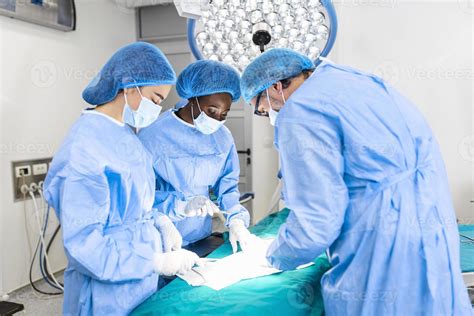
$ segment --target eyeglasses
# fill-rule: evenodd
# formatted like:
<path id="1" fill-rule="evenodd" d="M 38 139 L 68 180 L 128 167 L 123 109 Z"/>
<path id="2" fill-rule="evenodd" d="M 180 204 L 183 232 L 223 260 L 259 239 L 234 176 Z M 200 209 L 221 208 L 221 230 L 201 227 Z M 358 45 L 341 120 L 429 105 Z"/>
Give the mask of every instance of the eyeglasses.
<path id="1" fill-rule="evenodd" d="M 256 100 L 254 114 L 258 116 L 268 117 L 269 116 L 268 112 L 264 111 L 259 111 L 259 107 L 262 95 L 264 91 L 262 91 L 257 95 L 257 99 Z"/>

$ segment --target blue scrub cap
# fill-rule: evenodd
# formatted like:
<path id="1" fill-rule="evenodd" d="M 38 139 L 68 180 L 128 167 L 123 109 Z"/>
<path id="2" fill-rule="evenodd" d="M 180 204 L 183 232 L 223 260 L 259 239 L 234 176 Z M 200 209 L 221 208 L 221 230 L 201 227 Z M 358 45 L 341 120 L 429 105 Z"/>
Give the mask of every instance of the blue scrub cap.
<path id="1" fill-rule="evenodd" d="M 308 57 L 289 49 L 279 48 L 275 48 L 265 52 L 252 61 L 246 68 L 243 73 L 241 79 L 241 89 L 244 100 L 248 103 L 261 92 L 277 82 L 297 75 L 305 70 L 310 70 L 315 68 L 314 63 Z"/>
<path id="2" fill-rule="evenodd" d="M 240 77 L 238 72 L 231 67 L 223 63 L 210 60 L 200 60 L 186 67 L 179 76 L 176 86 L 177 92 L 180 97 L 186 99 L 219 93 L 228 93 L 232 96 L 232 101 L 235 102 L 240 98 Z"/>
<path id="3" fill-rule="evenodd" d="M 121 89 L 138 86 L 151 86 L 169 84 L 175 84 L 176 80 L 176 75 L 170 63 L 163 53 L 155 46 L 151 44 L 142 42 L 136 42 L 123 47 L 116 52 L 103 67 L 100 72 L 89 84 L 85 89 L 82 94 L 83 99 L 88 103 L 94 105 L 101 105 L 114 99 Z"/>
<path id="4" fill-rule="evenodd" d="M 179 109 L 185 107 L 188 103 L 189 102 L 188 99 L 183 99 L 183 98 L 179 100 L 175 105 L 175 109 Z"/>

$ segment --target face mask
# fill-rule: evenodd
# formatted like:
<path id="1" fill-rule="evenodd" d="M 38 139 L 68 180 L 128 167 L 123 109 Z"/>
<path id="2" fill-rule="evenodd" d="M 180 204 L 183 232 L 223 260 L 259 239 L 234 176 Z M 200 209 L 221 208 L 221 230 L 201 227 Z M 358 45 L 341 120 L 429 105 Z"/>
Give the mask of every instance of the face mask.
<path id="1" fill-rule="evenodd" d="M 270 124 L 273 126 L 275 126 L 275 123 L 279 112 L 276 111 L 272 108 L 268 92 L 268 89 L 266 92 L 267 97 L 267 101 L 269 105 L 269 113 Z M 283 102 L 286 103 L 286 101 L 283 92 L 282 93 Z"/>
<path id="2" fill-rule="evenodd" d="M 155 104 L 154 102 L 147 98 L 143 97 L 138 87 L 136 87 L 141 97 L 141 101 L 137 110 L 133 111 L 128 104 L 127 97 L 124 92 L 125 100 L 125 104 L 123 112 L 123 121 L 128 124 L 136 128 L 143 128 L 148 126 L 154 122 L 158 117 L 162 109 L 160 105 Z"/>
<path id="3" fill-rule="evenodd" d="M 194 118 L 193 110 L 193 106 L 191 106 L 192 117 L 193 117 L 194 124 L 197 130 L 204 134 L 208 135 L 213 133 L 217 131 L 225 122 L 225 120 L 221 121 L 219 121 L 206 115 L 201 109 L 197 97 L 196 100 L 198 107 L 200 111 L 200 115 L 195 119 Z"/>

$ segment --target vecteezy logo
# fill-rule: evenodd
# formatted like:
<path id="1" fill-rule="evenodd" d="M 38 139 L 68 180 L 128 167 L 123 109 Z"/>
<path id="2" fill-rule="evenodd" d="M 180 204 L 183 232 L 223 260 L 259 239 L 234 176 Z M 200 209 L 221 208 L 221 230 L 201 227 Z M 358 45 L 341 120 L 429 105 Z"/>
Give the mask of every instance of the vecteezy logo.
<path id="1" fill-rule="evenodd" d="M 32 66 L 30 72 L 30 76 L 32 83 L 36 86 L 40 88 L 47 88 L 51 87 L 56 83 L 58 71 L 56 66 L 53 62 L 49 61 L 41 61 Z"/>
<path id="2" fill-rule="evenodd" d="M 458 150 L 461 155 L 461 157 L 465 160 L 472 162 L 474 162 L 474 135 L 469 135 L 464 137 L 461 141 L 458 146 Z"/>
<path id="3" fill-rule="evenodd" d="M 135 136 L 128 135 L 128 136 L 123 137 L 115 144 L 115 148 L 118 158 L 123 161 L 131 163 L 134 162 L 140 163 L 139 162 L 143 161 L 144 157 L 144 153 L 141 144 L 137 140 Z"/>
<path id="4" fill-rule="evenodd" d="M 312 286 L 308 284 L 303 284 L 305 285 L 301 285 L 293 286 L 288 289 L 287 296 L 288 301 L 291 306 L 297 309 L 306 309 L 312 305 L 315 298 L 315 291 Z"/>
<path id="5" fill-rule="evenodd" d="M 374 70 L 374 74 L 382 78 L 388 82 L 392 84 L 395 84 L 400 78 L 400 70 L 398 66 L 395 62 L 389 61 L 385 61 L 377 66 Z"/>

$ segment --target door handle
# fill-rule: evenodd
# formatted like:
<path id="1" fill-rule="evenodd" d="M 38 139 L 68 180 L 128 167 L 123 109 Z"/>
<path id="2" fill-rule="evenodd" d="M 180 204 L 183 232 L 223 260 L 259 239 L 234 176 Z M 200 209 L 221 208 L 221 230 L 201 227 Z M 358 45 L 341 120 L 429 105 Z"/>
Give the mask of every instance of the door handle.
<path id="1" fill-rule="evenodd" d="M 245 154 L 249 156 L 251 155 L 251 151 L 249 147 L 247 150 L 238 150 L 237 153 L 240 154 Z"/>

